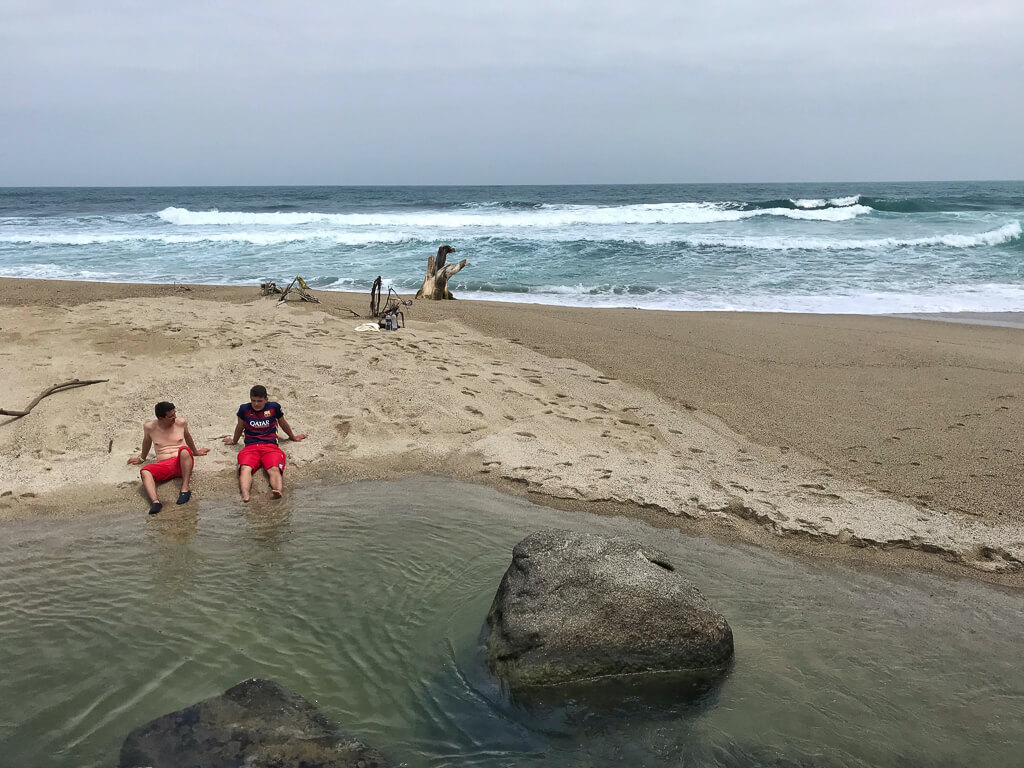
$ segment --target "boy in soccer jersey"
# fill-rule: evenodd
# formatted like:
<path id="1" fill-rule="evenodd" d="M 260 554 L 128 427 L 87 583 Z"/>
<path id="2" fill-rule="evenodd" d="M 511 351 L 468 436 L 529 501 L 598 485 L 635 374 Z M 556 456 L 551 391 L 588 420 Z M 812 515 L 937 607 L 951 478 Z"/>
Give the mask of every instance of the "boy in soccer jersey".
<path id="1" fill-rule="evenodd" d="M 149 514 L 158 514 L 163 506 L 157 497 L 157 484 L 178 477 L 182 478 L 181 489 L 176 503 L 180 505 L 188 502 L 191 498 L 190 481 L 194 465 L 194 457 L 207 455 L 209 448 L 197 449 L 189 430 L 187 420 L 177 416 L 174 403 L 163 401 L 155 405 L 155 419 L 144 423 L 144 437 L 140 456 L 134 456 L 128 459 L 129 464 L 139 465 L 144 463 L 152 446 L 157 460 L 140 468 L 140 477 L 145 491 L 151 502 Z"/>
<path id="2" fill-rule="evenodd" d="M 300 441 L 306 438 L 307 434 L 294 434 L 284 415 L 279 403 L 268 400 L 268 390 L 260 384 L 250 389 L 250 401 L 238 407 L 237 420 L 233 436 L 224 438 L 224 444 L 236 444 L 244 432 L 244 447 L 238 454 L 239 485 L 242 501 L 249 502 L 253 472 L 262 467 L 266 469 L 273 498 L 280 498 L 283 494 L 283 473 L 287 458 L 278 445 L 277 431 L 279 426 L 292 441 Z"/>

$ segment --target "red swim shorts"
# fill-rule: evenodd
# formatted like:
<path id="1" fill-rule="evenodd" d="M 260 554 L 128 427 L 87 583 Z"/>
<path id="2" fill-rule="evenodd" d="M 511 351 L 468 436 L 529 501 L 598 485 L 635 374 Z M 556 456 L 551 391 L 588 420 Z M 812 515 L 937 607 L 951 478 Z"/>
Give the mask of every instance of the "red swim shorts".
<path id="1" fill-rule="evenodd" d="M 286 456 L 278 445 L 270 443 L 258 443 L 245 446 L 238 454 L 238 466 L 248 466 L 255 471 L 261 467 L 265 469 L 276 467 L 283 472 L 286 464 Z"/>
<path id="2" fill-rule="evenodd" d="M 182 451 L 188 452 L 190 456 L 193 456 L 192 451 L 186 446 L 181 446 L 175 456 L 161 461 L 149 464 L 141 468 L 140 472 L 145 471 L 150 472 L 157 483 L 161 483 L 174 478 L 181 477 L 180 455 Z"/>

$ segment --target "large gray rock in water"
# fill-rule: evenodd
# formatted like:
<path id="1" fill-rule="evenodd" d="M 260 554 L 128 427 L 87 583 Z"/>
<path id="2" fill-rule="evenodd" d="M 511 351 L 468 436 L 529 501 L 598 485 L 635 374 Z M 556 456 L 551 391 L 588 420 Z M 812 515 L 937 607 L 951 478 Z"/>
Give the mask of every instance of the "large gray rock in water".
<path id="1" fill-rule="evenodd" d="M 308 701 L 272 681 L 253 679 L 234 686 L 221 695 L 158 718 L 132 731 L 122 746 L 119 763 L 120 768 L 298 768 L 381 768 L 385 765 L 379 753 L 345 736 Z"/>
<path id="2" fill-rule="evenodd" d="M 659 672 L 695 673 L 704 676 L 725 668 L 733 655 L 733 638 L 729 624 L 694 586 L 681 577 L 664 553 L 632 539 L 607 537 L 560 530 L 533 533 L 514 547 L 512 562 L 502 580 L 489 613 L 488 662 L 491 670 L 513 689 L 564 684 L 604 677 Z"/>

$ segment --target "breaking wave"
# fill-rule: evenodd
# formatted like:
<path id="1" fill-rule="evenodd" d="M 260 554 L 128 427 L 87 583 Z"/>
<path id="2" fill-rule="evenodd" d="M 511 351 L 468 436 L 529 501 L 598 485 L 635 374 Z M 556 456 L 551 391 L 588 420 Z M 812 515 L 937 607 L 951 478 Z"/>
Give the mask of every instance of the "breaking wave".
<path id="1" fill-rule="evenodd" d="M 768 237 L 733 236 L 699 236 L 672 238 L 661 242 L 677 242 L 697 246 L 717 246 L 776 251 L 799 250 L 814 251 L 818 250 L 829 251 L 880 250 L 932 246 L 952 248 L 970 248 L 1001 245 L 1021 240 L 1022 228 L 1020 221 L 1014 221 L 993 230 L 970 234 L 950 233 L 916 238 L 834 239 L 778 236 Z"/>
<path id="2" fill-rule="evenodd" d="M 694 247 L 720 247 L 775 251 L 835 251 L 880 250 L 919 247 L 969 248 L 1000 245 L 1022 240 L 1022 226 L 1018 220 L 995 229 L 976 233 L 949 233 L 917 238 L 825 238 L 778 235 L 762 236 L 740 235 L 713 235 L 601 231 L 590 233 L 580 230 L 519 232 L 516 237 L 523 241 L 573 243 L 639 243 L 647 245 L 664 245 L 679 244 Z M 251 231 L 183 234 L 124 233 L 120 234 L 22 234 L 0 235 L 0 243 L 69 246 L 155 244 L 173 245 L 210 244 L 244 244 L 258 246 L 270 246 L 307 243 L 316 244 L 359 246 L 379 244 L 430 243 L 433 239 L 422 232 L 370 231 L 335 231 L 334 230 Z M 464 240 L 482 242 L 471 233 L 465 233 Z M 495 242 L 493 235 L 486 239 L 492 246 L 512 244 Z"/>
<path id="3" fill-rule="evenodd" d="M 789 199 L 789 202 L 799 209 L 812 209 L 823 208 L 828 206 L 839 207 L 846 207 L 854 205 L 858 203 L 860 199 L 860 194 L 850 196 L 825 199 Z"/>
<path id="4" fill-rule="evenodd" d="M 809 221 L 845 221 L 872 212 L 871 208 L 860 205 L 808 210 L 793 207 L 745 208 L 735 203 L 663 203 L 614 206 L 545 205 L 520 211 L 479 206 L 463 211 L 438 211 L 355 213 L 282 212 L 264 213 L 213 210 L 201 211 L 172 207 L 160 211 L 157 215 L 164 221 L 177 226 L 243 226 L 296 227 L 316 225 L 338 227 L 402 227 L 454 229 L 471 227 L 536 228 L 552 228 L 576 225 L 693 224 L 738 221 L 758 216 L 776 216 Z"/>

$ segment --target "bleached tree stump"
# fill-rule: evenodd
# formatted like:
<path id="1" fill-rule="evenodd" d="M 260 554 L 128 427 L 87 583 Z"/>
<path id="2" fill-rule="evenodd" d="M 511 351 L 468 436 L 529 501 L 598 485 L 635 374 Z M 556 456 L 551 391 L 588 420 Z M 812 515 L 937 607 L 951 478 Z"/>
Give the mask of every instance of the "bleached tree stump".
<path id="1" fill-rule="evenodd" d="M 416 294 L 416 298 L 437 299 L 450 299 L 454 298 L 448 289 L 447 284 L 450 279 L 468 264 L 468 259 L 463 259 L 457 265 L 446 264 L 447 255 L 454 252 L 455 248 L 449 245 L 444 245 L 439 248 L 436 256 L 429 257 L 425 277 L 422 286 Z"/>

